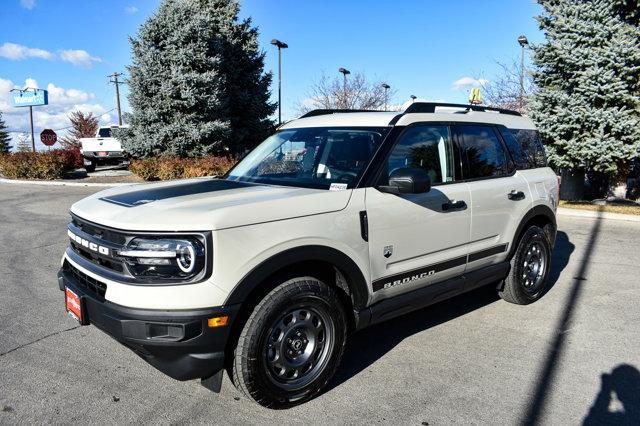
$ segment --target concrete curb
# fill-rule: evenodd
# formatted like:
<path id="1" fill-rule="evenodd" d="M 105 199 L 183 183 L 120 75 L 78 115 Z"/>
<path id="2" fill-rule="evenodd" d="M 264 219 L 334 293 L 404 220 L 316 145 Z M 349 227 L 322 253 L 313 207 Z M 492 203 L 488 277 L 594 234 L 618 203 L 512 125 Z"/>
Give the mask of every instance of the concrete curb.
<path id="1" fill-rule="evenodd" d="M 606 212 L 602 212 L 587 210 L 575 209 L 558 207 L 557 212 L 558 215 L 567 216 L 589 218 L 596 218 L 618 220 L 628 221 L 635 222 L 640 222 L 640 215 L 633 215 L 617 213 Z"/>
<path id="2" fill-rule="evenodd" d="M 88 182 L 84 183 L 80 182 L 58 181 L 24 180 L 16 180 L 12 179 L 0 178 L 0 183 L 12 184 L 27 185 L 34 185 L 57 186 L 64 186 L 87 187 L 114 187 L 130 185 L 134 185 L 138 184 L 137 182 L 125 183 L 96 183 Z"/>

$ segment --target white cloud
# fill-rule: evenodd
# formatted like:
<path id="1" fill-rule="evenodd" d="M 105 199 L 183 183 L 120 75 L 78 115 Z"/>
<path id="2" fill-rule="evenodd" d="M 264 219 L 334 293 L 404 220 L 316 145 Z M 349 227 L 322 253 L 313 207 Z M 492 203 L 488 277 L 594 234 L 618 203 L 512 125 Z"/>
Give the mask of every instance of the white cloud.
<path id="1" fill-rule="evenodd" d="M 473 87 L 481 87 L 488 83 L 489 81 L 485 79 L 479 78 L 481 79 L 474 79 L 476 78 L 466 76 L 461 78 L 457 80 L 452 83 L 454 90 L 465 90 L 469 89 Z"/>
<path id="2" fill-rule="evenodd" d="M 77 104 L 83 104 L 95 98 L 95 94 L 75 89 L 66 89 L 56 86 L 52 83 L 50 83 L 46 86 L 49 93 L 49 103 L 53 105 L 58 105 L 65 106 Z"/>
<path id="3" fill-rule="evenodd" d="M 135 14 L 138 10 L 138 8 L 132 5 L 125 7 L 125 9 L 124 9 L 127 14 Z"/>
<path id="4" fill-rule="evenodd" d="M 108 108 L 99 103 L 95 102 L 95 94 L 72 88 L 66 89 L 49 82 L 46 87 L 49 92 L 49 105 L 34 108 L 34 129 L 36 133 L 36 143 L 38 147 L 40 143 L 37 136 L 43 129 L 48 128 L 55 129 L 60 138 L 66 134 L 66 129 L 70 124 L 68 114 L 75 110 L 79 110 L 85 113 L 91 112 L 100 118 L 101 124 L 111 124 L 113 118 Z M 38 82 L 32 79 L 27 79 L 24 85 L 18 85 L 9 80 L 0 77 L 0 109 L 3 113 L 3 117 L 9 130 L 13 137 L 23 132 L 30 133 L 28 108 L 17 108 L 12 106 L 10 90 L 26 87 L 38 87 Z M 11 144 L 15 146 L 18 141 L 14 138 Z"/>
<path id="5" fill-rule="evenodd" d="M 38 82 L 34 79 L 30 77 L 25 80 L 25 84 L 23 88 L 39 88 Z"/>
<path id="6" fill-rule="evenodd" d="M 60 58 L 64 61 L 72 63 L 73 65 L 82 67 L 88 69 L 93 67 L 94 63 L 98 63 L 102 62 L 102 59 L 98 57 L 94 57 L 84 50 L 60 50 Z"/>
<path id="7" fill-rule="evenodd" d="M 43 49 L 29 47 L 9 42 L 5 42 L 0 48 L 0 57 L 12 60 L 22 60 L 30 58 L 39 58 L 49 60 L 56 59 L 56 54 Z M 92 68 L 94 64 L 103 62 L 102 58 L 91 56 L 86 50 L 77 49 L 59 50 L 59 59 L 84 68 Z"/>
<path id="8" fill-rule="evenodd" d="M 30 58 L 40 58 L 50 60 L 54 58 L 54 55 L 50 52 L 42 49 L 36 48 L 32 48 L 25 46 L 9 42 L 5 42 L 0 48 L 0 56 L 12 60 L 22 60 Z"/>
<path id="9" fill-rule="evenodd" d="M 31 10 L 35 7 L 36 3 L 36 1 L 34 0 L 20 0 L 20 5 L 24 8 L 30 10 Z"/>

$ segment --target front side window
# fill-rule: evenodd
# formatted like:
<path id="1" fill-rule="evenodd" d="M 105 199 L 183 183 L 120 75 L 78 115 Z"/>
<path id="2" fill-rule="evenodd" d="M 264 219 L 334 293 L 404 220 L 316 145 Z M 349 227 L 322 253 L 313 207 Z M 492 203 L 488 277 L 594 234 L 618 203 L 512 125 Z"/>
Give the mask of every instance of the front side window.
<path id="1" fill-rule="evenodd" d="M 448 126 L 433 125 L 435 126 L 422 126 L 410 127 L 401 137 L 389 156 L 382 177 L 382 184 L 388 181 L 388 177 L 395 169 L 408 167 L 420 168 L 427 172 L 433 186 L 442 183 L 453 182 L 455 178 L 455 165 L 453 147 Z"/>
<path id="2" fill-rule="evenodd" d="M 502 176 L 508 174 L 508 165 L 506 153 L 504 147 L 491 126 L 473 125 L 458 125 L 457 129 L 461 138 L 462 159 L 466 163 L 465 178 L 470 179 L 486 178 Z"/>
<path id="3" fill-rule="evenodd" d="M 346 184 L 348 188 L 353 188 L 388 131 L 388 128 L 302 128 L 300 129 L 287 129 L 280 131 L 263 142 L 229 172 L 227 179 L 240 181 L 323 189 L 329 189 L 333 183 Z"/>

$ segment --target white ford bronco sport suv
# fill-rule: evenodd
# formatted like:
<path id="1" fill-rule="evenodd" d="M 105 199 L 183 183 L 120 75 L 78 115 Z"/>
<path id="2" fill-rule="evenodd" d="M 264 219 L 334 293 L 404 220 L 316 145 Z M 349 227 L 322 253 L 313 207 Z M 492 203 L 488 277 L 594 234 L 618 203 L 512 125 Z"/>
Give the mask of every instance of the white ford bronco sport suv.
<path id="1" fill-rule="evenodd" d="M 556 231 L 555 218 L 559 186 L 555 173 L 546 166 L 543 150 L 532 121 L 516 112 L 488 107 L 414 102 L 404 113 L 318 110 L 283 125 L 222 178 L 204 178 L 113 188 L 88 197 L 71 206 L 70 241 L 58 276 L 59 288 L 65 292 L 66 308 L 81 324 L 93 324 L 178 381 L 201 378 L 203 386 L 219 392 L 224 369 L 244 395 L 268 407 L 284 407 L 310 399 L 329 381 L 339 365 L 349 333 L 490 283 L 504 300 L 522 305 L 537 301 L 545 292 Z"/>

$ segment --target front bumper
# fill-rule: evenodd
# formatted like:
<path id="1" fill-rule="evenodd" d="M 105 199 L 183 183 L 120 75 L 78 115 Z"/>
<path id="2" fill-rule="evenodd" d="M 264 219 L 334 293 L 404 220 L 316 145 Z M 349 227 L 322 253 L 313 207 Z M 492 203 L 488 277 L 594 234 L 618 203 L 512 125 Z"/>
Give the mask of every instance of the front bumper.
<path id="1" fill-rule="evenodd" d="M 105 300 L 94 288 L 85 286 L 78 277 L 63 267 L 58 273 L 58 281 L 61 291 L 68 287 L 80 296 L 84 325 L 92 324 L 135 352 L 151 365 L 176 380 L 186 380 L 210 377 L 224 368 L 225 349 L 232 323 L 239 309 L 238 305 L 205 309 L 185 310 L 154 310 L 130 308 L 118 305 Z M 228 325 L 222 327 L 208 328 L 207 318 L 229 315 Z"/>

